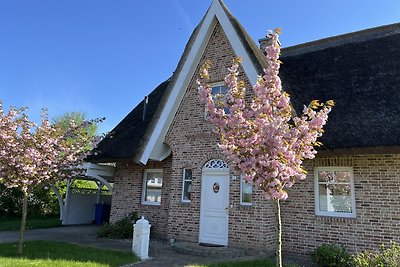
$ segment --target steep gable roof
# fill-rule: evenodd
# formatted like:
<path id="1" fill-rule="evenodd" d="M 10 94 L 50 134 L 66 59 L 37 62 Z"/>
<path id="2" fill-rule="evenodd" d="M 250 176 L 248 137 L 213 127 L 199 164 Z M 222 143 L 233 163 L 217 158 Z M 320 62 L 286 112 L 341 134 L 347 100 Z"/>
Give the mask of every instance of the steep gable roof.
<path id="1" fill-rule="evenodd" d="M 222 0 L 214 0 L 205 15 L 193 32 L 185 48 L 184 52 L 172 77 L 168 82 L 162 84 L 154 90 L 156 99 L 160 102 L 160 106 L 147 110 L 149 118 L 145 122 L 140 123 L 143 101 L 115 127 L 112 131 L 99 145 L 95 152 L 96 154 L 87 159 L 91 161 L 131 160 L 145 164 L 150 159 L 161 161 L 166 158 L 171 152 L 170 148 L 163 142 L 166 133 L 179 106 L 187 87 L 194 75 L 197 67 L 212 33 L 217 23 L 222 27 L 233 49 L 237 55 L 242 57 L 242 65 L 251 83 L 255 83 L 257 76 L 266 66 L 266 61 L 260 50 L 238 21 L 229 11 Z M 155 98 L 150 94 L 149 101 Z"/>
<path id="2" fill-rule="evenodd" d="M 326 131 L 321 140 L 324 144 L 323 149 L 331 150 L 338 149 L 383 147 L 380 152 L 389 152 L 387 147 L 400 146 L 400 24 L 395 24 L 343 35 L 283 49 L 281 58 L 283 62 L 280 73 L 284 88 L 291 95 L 292 103 L 297 110 L 301 110 L 303 104 L 307 104 L 314 99 L 327 100 L 332 99 L 337 103 L 331 113 L 325 129 Z M 371 148 L 370 152 L 375 152 Z"/>
<path id="3" fill-rule="evenodd" d="M 214 28 L 218 22 L 226 35 L 234 51 L 237 55 L 242 57 L 242 66 L 251 83 L 255 83 L 259 72 L 266 66 L 266 62 L 258 48 L 237 20 L 232 15 L 228 10 L 222 0 L 213 0 L 212 4 L 190 39 L 171 81 L 168 98 L 157 122 L 139 159 L 139 162 L 146 164 L 149 159 L 157 160 L 159 161 L 164 159 L 170 154 L 170 149 L 163 143 L 166 133 L 183 98 L 185 91 L 193 77 Z"/>

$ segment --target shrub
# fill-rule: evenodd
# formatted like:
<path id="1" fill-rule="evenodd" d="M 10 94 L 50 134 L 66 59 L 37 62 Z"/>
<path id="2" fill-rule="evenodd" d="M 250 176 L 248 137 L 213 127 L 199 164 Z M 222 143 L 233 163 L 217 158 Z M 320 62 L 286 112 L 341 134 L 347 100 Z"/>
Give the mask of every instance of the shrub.
<path id="1" fill-rule="evenodd" d="M 343 246 L 339 246 L 323 244 L 317 248 L 313 251 L 311 256 L 313 262 L 317 264 L 317 266 L 324 267 L 344 267 L 351 266 L 351 257 L 350 255 Z"/>
<path id="2" fill-rule="evenodd" d="M 388 247 L 382 244 L 379 251 L 375 252 L 368 252 L 368 251 L 360 253 L 353 258 L 354 265 L 357 267 L 396 267 L 400 266 L 400 245 L 393 241 L 392 241 Z"/>
<path id="3" fill-rule="evenodd" d="M 31 193 L 30 193 L 28 201 L 28 218 L 35 218 L 44 216 L 51 215 L 59 214 L 59 205 L 57 197 L 55 197 L 53 191 L 37 185 Z M 20 217 L 22 214 L 22 193 L 19 189 L 15 188 L 6 188 L 4 184 L 0 184 L 0 217 Z"/>
<path id="4" fill-rule="evenodd" d="M 133 222 L 135 222 L 139 219 L 138 214 L 137 212 L 132 212 L 132 213 L 128 215 L 124 218 L 112 224 L 106 224 L 101 227 L 97 232 L 97 236 L 100 237 L 114 238 L 119 239 L 128 238 L 132 238 L 133 234 Z"/>

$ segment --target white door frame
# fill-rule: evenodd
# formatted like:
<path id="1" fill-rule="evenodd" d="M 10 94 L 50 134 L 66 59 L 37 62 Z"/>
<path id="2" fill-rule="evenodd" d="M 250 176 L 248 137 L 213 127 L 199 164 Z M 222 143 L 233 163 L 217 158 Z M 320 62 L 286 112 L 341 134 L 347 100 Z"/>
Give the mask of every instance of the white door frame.
<path id="1" fill-rule="evenodd" d="M 202 171 L 201 196 L 200 214 L 199 237 L 199 243 L 209 243 L 219 245 L 228 246 L 228 237 L 229 207 L 229 170 L 228 165 L 224 162 L 220 160 L 212 160 L 205 164 Z M 208 209 L 206 212 L 205 207 L 206 201 L 210 201 L 206 190 L 212 190 L 212 188 L 205 188 L 206 183 L 204 179 L 214 179 L 212 178 L 222 179 L 222 183 L 224 195 L 221 196 L 223 202 L 219 204 L 218 210 L 213 212 L 217 212 L 219 218 L 223 220 L 222 230 L 223 232 L 220 237 L 213 238 L 207 235 L 206 227 L 207 223 Z M 216 162 L 219 164 L 208 164 L 211 162 Z"/>

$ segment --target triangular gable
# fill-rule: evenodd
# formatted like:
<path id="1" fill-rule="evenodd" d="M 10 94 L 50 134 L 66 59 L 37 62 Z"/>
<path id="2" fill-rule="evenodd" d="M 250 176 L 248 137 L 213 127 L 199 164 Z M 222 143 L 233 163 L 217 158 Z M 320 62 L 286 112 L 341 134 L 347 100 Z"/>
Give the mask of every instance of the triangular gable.
<path id="1" fill-rule="evenodd" d="M 195 33 L 196 35 L 191 46 L 183 55 L 178 65 L 178 69 L 175 73 L 173 78 L 174 82 L 171 84 L 170 93 L 158 120 L 153 129 L 141 155 L 139 155 L 139 160 L 142 164 L 146 164 L 149 159 L 160 161 L 164 159 L 170 155 L 171 149 L 163 141 L 182 100 L 186 89 L 195 73 L 197 67 L 208 43 L 213 30 L 218 22 L 225 33 L 236 55 L 242 57 L 242 66 L 250 82 L 255 85 L 259 72 L 260 64 L 255 64 L 254 55 L 254 42 L 249 39 L 247 34 L 237 22 L 232 19 L 233 18 L 222 1 L 223 0 L 213 0 L 211 5 Z M 231 23 L 235 21 L 237 25 Z"/>

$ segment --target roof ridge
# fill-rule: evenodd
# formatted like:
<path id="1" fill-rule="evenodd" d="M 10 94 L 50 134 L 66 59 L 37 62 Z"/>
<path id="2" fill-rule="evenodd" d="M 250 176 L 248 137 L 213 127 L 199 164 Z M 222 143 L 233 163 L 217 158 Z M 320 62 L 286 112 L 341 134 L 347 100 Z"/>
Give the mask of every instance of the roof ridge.
<path id="1" fill-rule="evenodd" d="M 293 56 L 306 53 L 317 51 L 329 48 L 357 42 L 364 42 L 369 40 L 376 39 L 391 35 L 400 34 L 400 23 L 390 24 L 361 30 L 320 39 L 300 44 L 282 48 L 282 53 L 284 53 L 284 56 Z M 261 41 L 267 38 L 262 38 L 258 40 Z"/>

